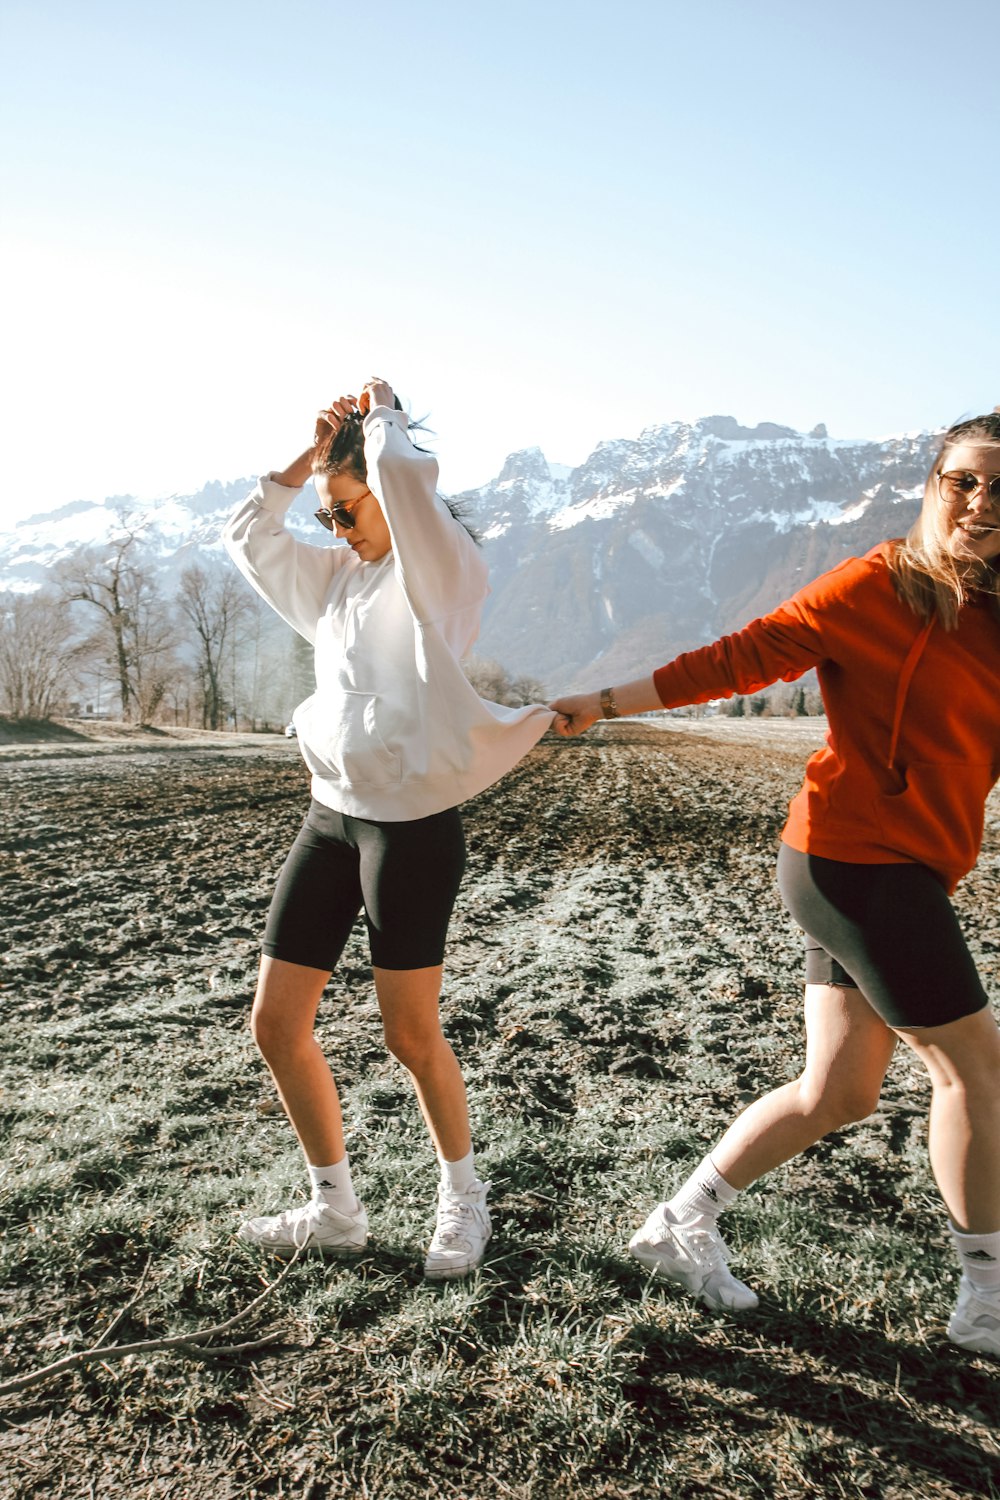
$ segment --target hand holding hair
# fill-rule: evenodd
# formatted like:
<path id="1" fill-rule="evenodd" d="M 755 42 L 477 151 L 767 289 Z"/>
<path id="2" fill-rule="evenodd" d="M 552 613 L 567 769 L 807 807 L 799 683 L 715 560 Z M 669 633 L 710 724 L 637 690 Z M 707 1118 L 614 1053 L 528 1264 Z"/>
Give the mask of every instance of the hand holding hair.
<path id="1" fill-rule="evenodd" d="M 393 410 L 395 403 L 395 399 L 393 391 L 390 385 L 380 377 L 371 377 L 365 384 L 358 402 L 358 409 L 364 414 L 379 406 L 386 406 Z"/>
<path id="2" fill-rule="evenodd" d="M 322 409 L 317 413 L 314 436 L 314 448 L 318 449 L 325 445 L 341 426 L 344 421 L 358 412 L 359 406 L 356 398 L 352 395 L 344 395 L 331 402 L 327 408 Z"/>

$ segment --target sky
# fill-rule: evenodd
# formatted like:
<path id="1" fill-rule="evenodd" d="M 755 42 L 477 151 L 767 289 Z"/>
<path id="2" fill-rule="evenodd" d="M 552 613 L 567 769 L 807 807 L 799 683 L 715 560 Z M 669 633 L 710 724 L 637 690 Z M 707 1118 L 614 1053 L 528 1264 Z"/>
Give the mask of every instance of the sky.
<path id="1" fill-rule="evenodd" d="M 0 0 L 0 49 L 6 59 L 0 118 L 0 447 L 7 482 L 0 529 L 41 508 L 124 493 L 147 499 L 282 467 L 309 443 L 315 409 L 377 374 L 389 380 L 416 416 L 428 415 L 446 493 L 487 482 L 512 451 L 537 445 L 556 463 L 580 464 L 600 441 L 714 413 L 861 438 L 937 426 L 1000 402 L 998 252 L 1000 205 L 991 183 L 1000 116 L 986 55 L 996 18 L 995 0 L 840 0 L 836 7 L 781 0 L 662 0 L 658 3 L 323 3 L 318 0 L 164 0 L 154 8 L 108 0 Z"/>

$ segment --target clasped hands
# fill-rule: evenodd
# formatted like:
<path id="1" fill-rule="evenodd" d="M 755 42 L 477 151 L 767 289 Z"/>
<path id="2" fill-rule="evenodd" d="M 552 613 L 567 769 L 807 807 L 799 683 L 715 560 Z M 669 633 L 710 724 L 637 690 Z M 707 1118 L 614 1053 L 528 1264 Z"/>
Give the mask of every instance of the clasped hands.
<path id="1" fill-rule="evenodd" d="M 599 692 L 560 697 L 547 705 L 557 716 L 552 725 L 553 732 L 562 737 L 569 738 L 584 734 L 601 715 Z"/>

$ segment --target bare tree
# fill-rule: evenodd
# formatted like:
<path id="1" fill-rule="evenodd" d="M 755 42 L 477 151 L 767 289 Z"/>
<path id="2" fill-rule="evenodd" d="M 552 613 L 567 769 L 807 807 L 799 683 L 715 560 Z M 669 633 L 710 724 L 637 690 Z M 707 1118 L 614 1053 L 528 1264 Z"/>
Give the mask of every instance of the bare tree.
<path id="1" fill-rule="evenodd" d="M 124 623 L 127 656 L 132 678 L 133 701 L 139 722 L 146 724 L 154 722 L 178 668 L 175 652 L 177 633 L 153 572 L 137 569 L 133 597 Z"/>
<path id="2" fill-rule="evenodd" d="M 519 707 L 530 703 L 545 702 L 547 697 L 544 685 L 532 676 L 512 676 L 503 665 L 494 659 L 472 657 L 467 659 L 463 664 L 466 677 L 481 697 L 507 707 Z"/>
<path id="3" fill-rule="evenodd" d="M 243 719 L 254 729 L 286 724 L 295 705 L 315 691 L 313 647 L 274 614 L 257 593 L 244 589 L 251 616 L 248 622 L 242 623 L 230 649 L 229 672 L 233 712 L 241 707 Z"/>
<path id="4" fill-rule="evenodd" d="M 176 665 L 173 656 L 175 634 L 155 580 L 153 569 L 142 557 L 141 537 L 144 523 L 126 508 L 118 512 L 118 533 L 104 546 L 82 548 L 60 565 L 59 576 L 64 599 L 92 607 L 99 614 L 93 645 L 104 654 L 117 681 L 123 719 L 150 722 L 161 703 Z"/>
<path id="5" fill-rule="evenodd" d="M 65 600 L 48 590 L 28 594 L 8 594 L 0 598 L 0 686 L 6 711 L 15 717 L 45 719 L 57 711 L 69 688 L 80 649 L 69 606 Z"/>
<path id="6" fill-rule="evenodd" d="M 197 648 L 198 668 L 202 691 L 202 726 L 217 730 L 223 726 L 226 705 L 223 681 L 223 669 L 227 646 L 234 662 L 239 626 L 253 614 L 252 602 L 247 596 L 239 574 L 230 568 L 210 570 L 196 562 L 182 571 L 178 601 L 179 608 L 191 626 Z"/>

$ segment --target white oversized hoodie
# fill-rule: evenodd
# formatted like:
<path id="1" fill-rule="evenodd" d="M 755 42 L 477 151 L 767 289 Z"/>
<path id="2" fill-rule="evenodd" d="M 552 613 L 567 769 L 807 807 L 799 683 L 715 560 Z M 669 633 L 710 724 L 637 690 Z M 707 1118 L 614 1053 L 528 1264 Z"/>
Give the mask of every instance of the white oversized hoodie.
<path id="1" fill-rule="evenodd" d="M 391 536 L 392 550 L 376 563 L 363 563 L 349 547 L 316 547 L 297 541 L 284 526 L 284 516 L 298 492 L 264 477 L 227 523 L 223 535 L 228 552 L 255 589 L 299 633 L 314 644 L 317 690 L 293 713 L 301 751 L 311 773 L 315 800 L 349 815 L 383 821 L 417 820 L 463 802 L 500 778 L 537 742 L 555 716 L 540 704 L 511 710 L 479 698 L 460 667 L 478 635 L 482 606 L 488 591 L 486 564 L 472 539 L 436 493 L 438 461 L 410 444 L 405 413 L 378 406 L 364 421 L 368 485 L 381 505 Z"/>

